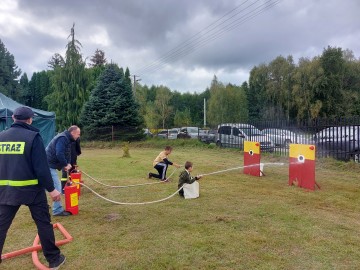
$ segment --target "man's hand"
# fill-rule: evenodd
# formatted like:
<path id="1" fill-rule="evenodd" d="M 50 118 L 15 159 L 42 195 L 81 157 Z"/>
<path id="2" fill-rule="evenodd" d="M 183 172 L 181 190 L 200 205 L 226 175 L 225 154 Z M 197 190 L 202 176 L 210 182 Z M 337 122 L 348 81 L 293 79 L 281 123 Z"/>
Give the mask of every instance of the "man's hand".
<path id="1" fill-rule="evenodd" d="M 49 194 L 51 197 L 53 201 L 59 201 L 61 200 L 61 196 L 60 192 L 55 189 L 51 192 L 49 192 Z"/>
<path id="2" fill-rule="evenodd" d="M 177 168 L 180 168 L 181 166 L 179 164 L 175 163 L 172 164 Z"/>
<path id="3" fill-rule="evenodd" d="M 204 175 L 197 175 L 197 179 L 201 179 L 203 176 Z"/>
<path id="4" fill-rule="evenodd" d="M 72 166 L 71 164 L 66 164 L 68 165 L 64 167 L 64 170 L 67 171 L 71 170 Z"/>

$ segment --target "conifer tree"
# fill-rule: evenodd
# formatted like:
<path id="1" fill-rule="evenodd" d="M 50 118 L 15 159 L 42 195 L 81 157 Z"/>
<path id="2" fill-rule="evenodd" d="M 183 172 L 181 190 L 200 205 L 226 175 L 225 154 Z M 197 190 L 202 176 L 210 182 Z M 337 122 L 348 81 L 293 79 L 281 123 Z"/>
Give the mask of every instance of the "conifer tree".
<path id="1" fill-rule="evenodd" d="M 131 85 L 126 79 L 122 68 L 120 68 L 115 64 L 108 64 L 103 72 L 100 76 L 97 84 L 90 95 L 89 100 L 85 105 L 81 117 L 81 121 L 84 131 L 84 136 L 89 139 L 96 139 L 102 132 L 103 128 L 108 127 L 112 127 L 119 133 L 122 140 L 127 140 L 142 137 L 142 133 L 141 129 L 143 121 L 139 114 L 139 107 L 132 94 Z"/>
<path id="2" fill-rule="evenodd" d="M 48 62 L 48 67 L 52 69 L 53 70 L 54 70 L 58 67 L 64 67 L 65 63 L 65 61 L 62 56 L 58 53 L 55 53 Z"/>
<path id="3" fill-rule="evenodd" d="M 20 84 L 20 89 L 19 102 L 21 103 L 30 106 L 28 105 L 29 99 L 29 81 L 26 73 L 24 73 L 21 77 L 19 82 Z"/>
<path id="4" fill-rule="evenodd" d="M 131 81 L 129 68 L 127 67 L 125 71 L 125 78 L 130 85 L 131 85 Z M 135 86 L 136 82 L 136 80 L 134 83 Z"/>
<path id="5" fill-rule="evenodd" d="M 75 39 L 75 35 L 74 24 L 71 29 L 70 40 L 67 46 L 64 67 L 58 66 L 55 69 L 51 79 L 52 93 L 46 97 L 46 101 L 49 106 L 49 110 L 56 112 L 57 125 L 59 130 L 67 128 L 71 125 L 79 123 L 79 116 L 83 106 L 88 98 L 88 94 L 86 90 L 88 85 L 88 80 L 87 73 L 85 69 L 85 63 L 80 52 L 81 43 Z"/>
<path id="6" fill-rule="evenodd" d="M 105 52 L 101 50 L 97 49 L 96 48 L 95 54 L 91 57 L 90 62 L 91 62 L 90 65 L 92 67 L 102 67 L 106 65 L 107 61 L 107 59 L 105 57 Z"/>
<path id="7" fill-rule="evenodd" d="M 18 82 L 18 78 L 21 74 L 21 70 L 16 66 L 14 56 L 7 50 L 5 46 L 0 39 L 0 92 L 6 95 L 15 100 L 19 100 L 20 95 L 19 90 L 20 88 Z"/>

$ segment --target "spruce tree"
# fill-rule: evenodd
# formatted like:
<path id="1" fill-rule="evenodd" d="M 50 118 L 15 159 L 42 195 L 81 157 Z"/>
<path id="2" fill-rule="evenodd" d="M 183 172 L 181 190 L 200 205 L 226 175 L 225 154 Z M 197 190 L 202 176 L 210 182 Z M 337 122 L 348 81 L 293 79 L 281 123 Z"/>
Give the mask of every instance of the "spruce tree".
<path id="1" fill-rule="evenodd" d="M 106 65 L 107 61 L 107 59 L 105 57 L 105 52 L 101 50 L 97 49 L 96 48 L 95 54 L 91 57 L 90 62 L 91 62 L 90 65 L 92 67 L 102 67 Z"/>
<path id="2" fill-rule="evenodd" d="M 24 73 L 21 77 L 19 82 L 20 84 L 20 91 L 19 102 L 21 103 L 30 106 L 28 105 L 29 99 L 29 89 L 30 91 L 29 85 L 29 81 L 26 73 Z"/>
<path id="3" fill-rule="evenodd" d="M 64 67 L 65 65 L 65 61 L 62 56 L 58 53 L 55 53 L 48 62 L 48 67 L 52 69 L 53 70 L 54 70 L 58 67 Z"/>
<path id="4" fill-rule="evenodd" d="M 108 64 L 103 72 L 100 76 L 97 84 L 90 95 L 89 100 L 85 105 L 80 120 L 84 130 L 83 134 L 86 139 L 100 139 L 104 132 L 105 128 L 109 128 L 106 131 L 108 134 L 111 127 L 116 131 L 121 140 L 128 140 L 142 138 L 142 131 L 141 129 L 143 121 L 139 114 L 139 107 L 135 100 L 131 89 L 131 85 L 124 75 L 123 69 L 119 68 L 116 64 Z"/>
<path id="5" fill-rule="evenodd" d="M 0 39 L 0 92 L 8 96 L 13 99 L 18 100 L 21 98 L 20 87 L 19 88 L 18 78 L 21 74 L 21 70 L 16 66 L 14 56 L 7 50 L 5 46 Z"/>

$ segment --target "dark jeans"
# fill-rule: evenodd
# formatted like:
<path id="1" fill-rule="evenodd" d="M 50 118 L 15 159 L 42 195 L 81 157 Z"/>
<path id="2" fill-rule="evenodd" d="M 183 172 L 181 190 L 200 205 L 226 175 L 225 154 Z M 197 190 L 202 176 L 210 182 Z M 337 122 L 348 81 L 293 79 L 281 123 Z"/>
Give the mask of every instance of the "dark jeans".
<path id="1" fill-rule="evenodd" d="M 157 178 L 161 180 L 165 180 L 166 178 L 166 174 L 168 166 L 168 164 L 162 163 L 157 163 L 154 167 L 158 172 L 158 174 L 155 174 L 151 173 L 151 176 Z"/>
<path id="2" fill-rule="evenodd" d="M 32 204 L 27 205 L 29 208 L 32 217 L 36 224 L 38 232 L 44 255 L 49 263 L 53 262 L 57 260 L 60 254 L 60 250 L 55 244 L 55 238 L 54 233 L 53 226 L 50 219 L 49 208 L 46 197 L 45 191 L 39 193 Z M 17 212 L 21 205 L 14 206 L 8 205 L 0 205 L 0 256 L 1 256 L 6 237 L 7 232 Z"/>

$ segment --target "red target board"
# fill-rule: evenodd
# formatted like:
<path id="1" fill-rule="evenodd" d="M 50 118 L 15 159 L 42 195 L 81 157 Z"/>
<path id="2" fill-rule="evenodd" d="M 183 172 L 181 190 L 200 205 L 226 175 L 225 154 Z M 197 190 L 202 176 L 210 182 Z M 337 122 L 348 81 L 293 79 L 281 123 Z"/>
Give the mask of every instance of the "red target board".
<path id="1" fill-rule="evenodd" d="M 260 144 L 259 142 L 245 141 L 244 144 L 244 166 L 243 173 L 255 176 L 259 176 L 261 175 L 260 168 Z"/>
<path id="2" fill-rule="evenodd" d="M 320 188 L 317 184 L 315 180 L 315 145 L 290 144 L 289 157 L 289 185 L 294 185 L 303 188 L 307 189 L 314 190 L 316 185 Z"/>

